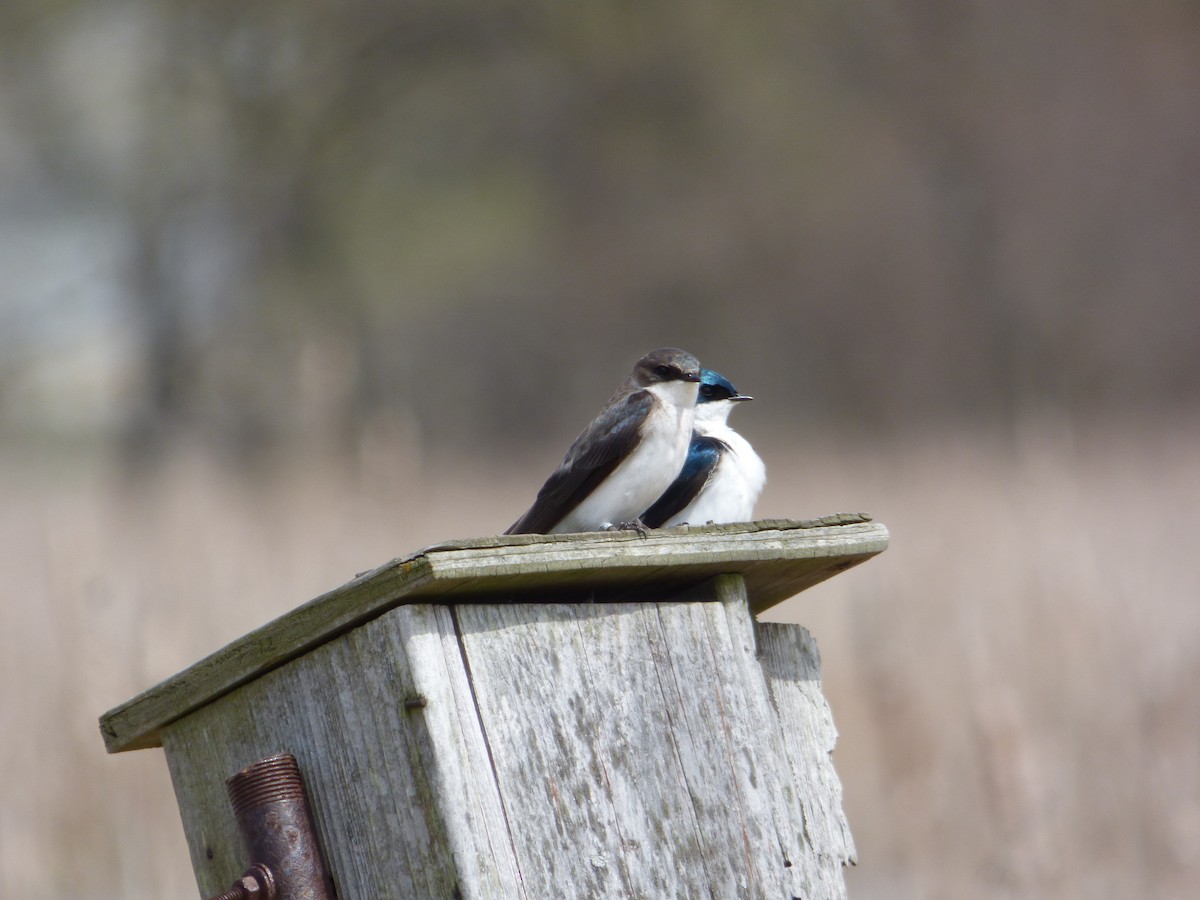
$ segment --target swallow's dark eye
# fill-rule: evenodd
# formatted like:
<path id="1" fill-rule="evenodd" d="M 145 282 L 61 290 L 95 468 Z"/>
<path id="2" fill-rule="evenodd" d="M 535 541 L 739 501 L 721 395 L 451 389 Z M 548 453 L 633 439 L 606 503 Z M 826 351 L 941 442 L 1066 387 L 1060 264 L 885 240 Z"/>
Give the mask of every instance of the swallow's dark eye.
<path id="1" fill-rule="evenodd" d="M 715 391 L 715 387 L 712 385 L 704 384 L 699 388 L 700 394 L 706 397 L 710 397 L 714 395 Z"/>
<path id="2" fill-rule="evenodd" d="M 660 378 L 667 379 L 672 375 L 673 367 L 663 364 L 655 367 L 655 372 Z"/>

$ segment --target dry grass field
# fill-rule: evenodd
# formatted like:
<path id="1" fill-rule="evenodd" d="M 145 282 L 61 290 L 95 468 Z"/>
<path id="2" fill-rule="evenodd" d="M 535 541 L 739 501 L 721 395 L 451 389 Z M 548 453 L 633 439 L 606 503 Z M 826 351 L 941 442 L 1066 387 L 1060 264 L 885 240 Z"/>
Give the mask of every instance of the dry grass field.
<path id="1" fill-rule="evenodd" d="M 855 898 L 1192 897 L 1200 890 L 1200 498 L 1200 427 L 1173 425 L 1073 430 L 1049 421 L 994 435 L 948 430 L 881 444 L 790 439 L 759 443 L 772 477 L 758 511 L 765 517 L 808 517 L 836 511 L 869 511 L 892 530 L 888 553 L 771 611 L 774 617 L 807 625 L 821 642 L 827 693 L 842 736 L 835 758 L 860 856 L 848 880 Z M 196 896 L 164 761 L 157 750 L 106 757 L 96 724 L 98 714 L 279 613 L 377 564 L 442 539 L 500 531 L 524 507 L 544 473 L 546 454 L 522 478 L 498 480 L 477 460 L 399 460 L 383 450 L 364 453 L 355 474 L 316 461 L 283 463 L 251 484 L 199 459 L 176 459 L 155 475 L 131 483 L 95 460 L 87 465 L 9 460 L 0 465 L 0 770 L 0 897 L 28 900 Z"/>

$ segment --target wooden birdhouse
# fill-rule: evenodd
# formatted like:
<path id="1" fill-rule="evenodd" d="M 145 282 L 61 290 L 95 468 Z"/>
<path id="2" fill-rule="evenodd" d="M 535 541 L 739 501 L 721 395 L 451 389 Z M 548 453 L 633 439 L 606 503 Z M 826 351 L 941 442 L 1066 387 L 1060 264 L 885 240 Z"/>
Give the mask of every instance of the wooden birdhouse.
<path id="1" fill-rule="evenodd" d="M 757 623 L 754 615 L 886 549 L 887 530 L 863 516 L 837 516 L 815 521 L 771 521 L 655 531 L 494 537 L 443 543 L 373 570 L 263 626 L 102 716 L 100 726 L 109 753 L 161 746 L 166 754 L 200 891 L 205 897 L 225 890 L 259 859 L 234 814 L 284 795 L 235 789 L 232 810 L 225 779 L 261 761 L 289 753 L 302 777 L 325 873 L 341 900 L 392 898 L 820 898 L 845 896 L 842 868 L 854 855 L 831 756 L 836 734 L 821 689 L 817 648 L 802 626 Z M 290 840 L 273 811 L 262 822 Z"/>

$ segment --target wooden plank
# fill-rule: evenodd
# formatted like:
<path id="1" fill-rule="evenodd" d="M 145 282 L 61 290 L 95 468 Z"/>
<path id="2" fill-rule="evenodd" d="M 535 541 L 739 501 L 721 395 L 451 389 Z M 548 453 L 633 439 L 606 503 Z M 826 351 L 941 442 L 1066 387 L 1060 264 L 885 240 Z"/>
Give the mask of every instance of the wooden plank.
<path id="1" fill-rule="evenodd" d="M 813 878 L 805 861 L 804 782 L 819 773 L 795 766 L 772 695 L 756 656 L 754 629 L 740 577 L 719 577 L 708 585 L 718 602 L 599 604 L 469 605 L 453 610 L 524 883 L 530 897 L 844 897 L 839 866 L 822 868 L 823 881 Z M 779 689 L 782 701 L 801 696 Z M 807 713 L 789 710 L 789 723 Z"/>
<path id="2" fill-rule="evenodd" d="M 831 759 L 837 737 L 831 711 L 821 691 L 819 652 L 810 633 L 798 624 L 755 623 L 761 668 L 766 678 L 780 734 L 774 745 L 783 749 L 785 758 L 777 764 L 791 770 L 790 791 L 780 797 L 784 819 L 797 825 L 800 832 L 788 835 L 787 853 L 795 878 L 793 896 L 832 898 L 846 898 L 842 867 L 855 862 L 855 848 L 842 805 L 842 787 Z"/>
<path id="3" fill-rule="evenodd" d="M 305 778 L 322 846 L 341 897 L 524 897 L 472 698 L 461 691 L 464 675 L 449 610 L 414 605 L 396 609 L 163 729 L 163 741 L 201 894 L 207 897 L 227 887 L 246 865 L 223 783 L 224 778 L 253 761 L 283 750 L 295 755 Z M 406 710 L 404 699 L 424 695 L 424 709 Z"/>
<path id="4" fill-rule="evenodd" d="M 109 753 L 160 745 L 162 727 L 397 605 L 451 600 L 457 604 L 498 600 L 583 599 L 602 601 L 632 600 L 684 591 L 718 574 L 743 574 L 752 610 L 757 612 L 886 549 L 887 529 L 861 514 L 843 514 L 810 521 L 768 521 L 730 525 L 663 529 L 642 537 L 630 532 L 488 537 L 438 545 L 371 571 L 244 636 L 169 679 L 105 713 L 99 723 Z"/>
<path id="5" fill-rule="evenodd" d="M 416 606 L 399 608 L 386 615 L 396 619 L 412 664 L 414 694 L 426 704 L 412 716 L 423 741 L 423 761 L 433 793 L 432 801 L 445 827 L 458 878 L 459 895 L 465 898 L 490 897 L 521 899 L 526 897 L 501 799 L 493 775 L 491 759 L 479 719 L 474 694 L 462 656 L 456 622 L 447 606 Z M 406 614 L 408 610 L 420 612 L 420 616 Z"/>
<path id="6" fill-rule="evenodd" d="M 760 715 L 764 705 L 753 698 L 763 692 L 762 677 L 753 661 L 753 648 L 735 639 L 721 603 L 661 606 L 662 650 L 669 654 L 672 673 L 670 701 L 677 710 L 680 754 L 685 766 L 687 782 L 697 808 L 706 851 L 702 857 L 713 897 L 786 897 L 788 876 L 781 857 L 771 803 L 777 779 L 762 751 L 763 736 L 771 734 L 771 722 Z M 740 579 L 722 578 L 726 590 L 741 594 Z M 750 618 L 742 595 L 741 615 Z"/>
<path id="7" fill-rule="evenodd" d="M 646 644 L 648 604 L 473 605 L 456 609 L 464 649 L 526 888 L 531 897 L 628 897 L 709 896 L 703 856 L 706 847 L 696 829 L 693 805 L 673 754 L 669 716 L 659 681 L 662 675 Z"/>

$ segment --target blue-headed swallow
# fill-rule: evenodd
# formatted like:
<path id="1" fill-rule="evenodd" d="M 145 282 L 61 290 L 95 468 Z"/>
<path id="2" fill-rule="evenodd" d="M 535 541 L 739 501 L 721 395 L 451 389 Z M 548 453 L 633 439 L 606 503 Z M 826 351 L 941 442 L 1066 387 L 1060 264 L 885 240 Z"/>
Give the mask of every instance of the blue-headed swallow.
<path id="1" fill-rule="evenodd" d="M 647 527 L 660 527 L 688 523 L 695 525 L 748 521 L 766 480 L 765 465 L 746 439 L 729 427 L 727 420 L 736 403 L 753 399 L 739 393 L 731 382 L 715 371 L 703 369 L 694 422 L 694 432 L 683 468 L 672 484 L 640 518 Z"/>

